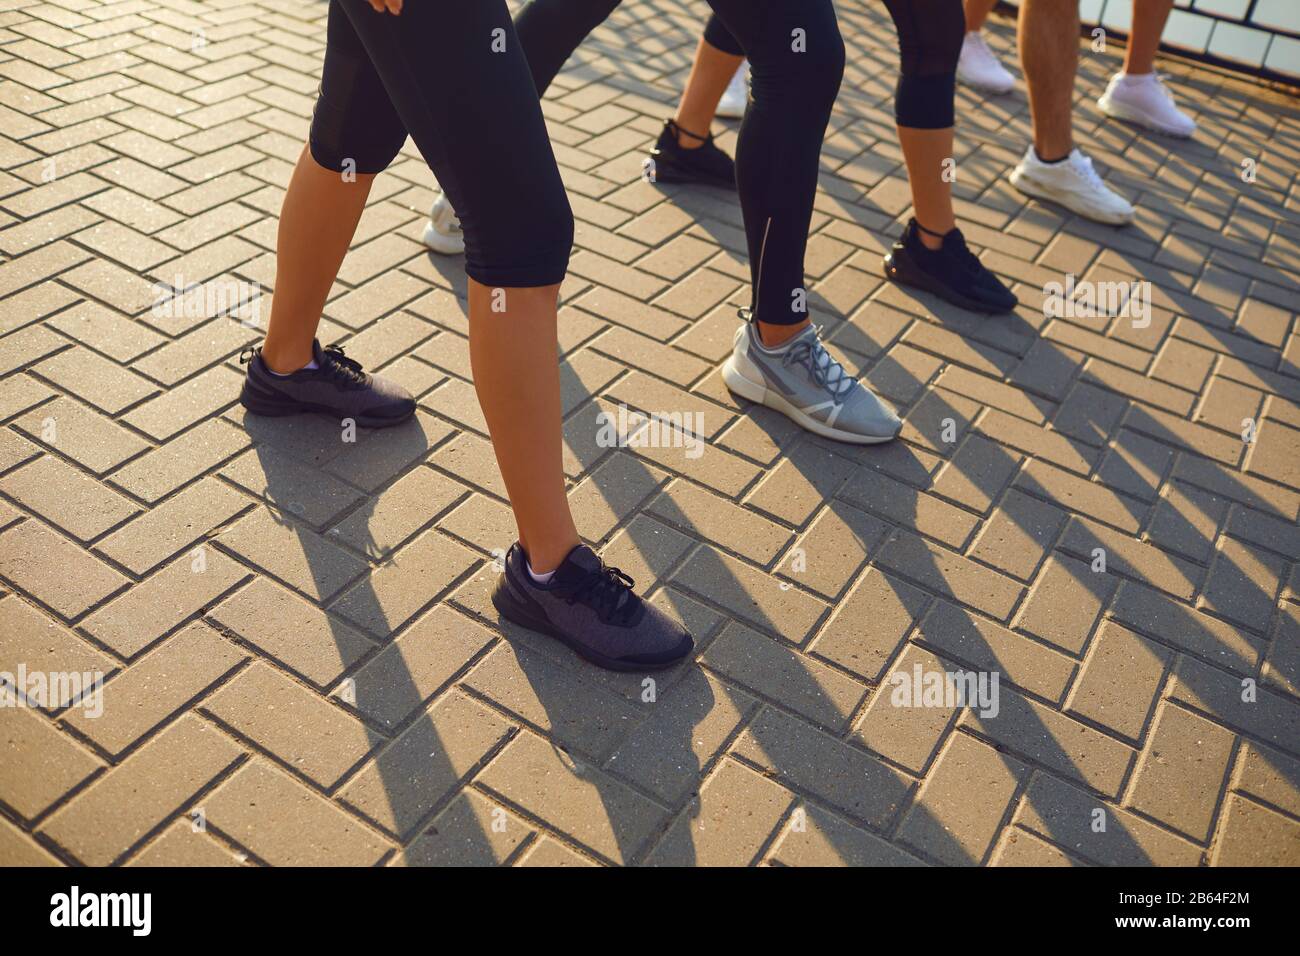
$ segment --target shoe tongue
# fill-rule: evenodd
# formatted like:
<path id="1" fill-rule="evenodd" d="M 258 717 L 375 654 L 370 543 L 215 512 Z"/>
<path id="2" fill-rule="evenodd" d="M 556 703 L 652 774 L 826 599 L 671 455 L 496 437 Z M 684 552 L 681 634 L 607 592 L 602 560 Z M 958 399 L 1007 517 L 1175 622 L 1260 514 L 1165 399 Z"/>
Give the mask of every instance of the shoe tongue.
<path id="1" fill-rule="evenodd" d="M 576 585 L 590 574 L 599 571 L 602 566 L 601 558 L 589 547 L 581 544 L 572 549 L 556 570 L 553 582 L 560 587 Z"/>

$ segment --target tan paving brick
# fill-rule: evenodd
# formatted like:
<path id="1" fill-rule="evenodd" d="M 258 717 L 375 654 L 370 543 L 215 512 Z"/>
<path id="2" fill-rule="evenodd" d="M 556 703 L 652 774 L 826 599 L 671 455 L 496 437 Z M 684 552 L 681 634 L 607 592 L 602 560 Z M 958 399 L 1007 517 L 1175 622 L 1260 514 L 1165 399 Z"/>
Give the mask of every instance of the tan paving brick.
<path id="1" fill-rule="evenodd" d="M 64 618 L 76 618 L 127 583 L 126 578 L 70 541 L 36 521 L 28 520 L 0 534 L 0 575 L 28 594 L 36 595 L 42 603 Z"/>
<path id="2" fill-rule="evenodd" d="M 89 541 L 127 520 L 137 512 L 137 507 L 126 499 L 55 456 L 44 455 L 0 479 L 0 489 L 24 506 L 81 541 Z"/>
<path id="3" fill-rule="evenodd" d="M 119 755 L 242 662 L 248 656 L 202 622 L 195 622 L 106 683 L 103 690 L 103 714 L 95 717 L 83 711 L 72 714 L 66 722 L 106 751 Z"/>
<path id="4" fill-rule="evenodd" d="M 87 865 L 108 866 L 228 768 L 241 754 L 240 748 L 217 729 L 191 715 L 186 715 L 121 763 L 113 767 L 43 824 L 40 831 Z"/>
<path id="5" fill-rule="evenodd" d="M 174 822 L 142 850 L 126 862 L 127 866 L 151 867 L 230 867 L 243 865 L 245 861 L 240 859 L 230 848 L 202 830 L 196 830 L 194 819 L 182 819 Z"/>
<path id="6" fill-rule="evenodd" d="M 595 768 L 574 760 L 532 733 L 520 733 L 476 779 L 481 785 L 529 814 L 545 820 L 562 833 L 606 859 L 622 863 L 635 856 L 667 817 L 667 812 Z"/>
<path id="7" fill-rule="evenodd" d="M 148 443 L 108 418 L 65 397 L 60 396 L 20 417 L 14 423 L 21 431 L 49 446 L 99 476 L 150 447 Z"/>
<path id="8" fill-rule="evenodd" d="M 485 704 L 453 691 L 422 715 L 389 746 L 366 764 L 339 794 L 340 800 L 392 835 L 406 835 L 461 782 L 476 772 L 507 738 L 512 726 Z"/>
<path id="9" fill-rule="evenodd" d="M 776 578 L 708 547 L 703 547 L 696 551 L 672 577 L 675 583 L 722 606 L 735 616 L 767 632 L 776 634 L 793 643 L 800 643 L 807 637 L 826 610 L 822 604 L 803 592 L 782 585 Z"/>
<path id="10" fill-rule="evenodd" d="M 505 864 L 534 831 L 518 817 L 506 811 L 475 791 L 466 790 L 435 817 L 429 829 L 398 854 L 390 865 L 401 866 L 493 866 Z M 549 838 L 543 842 L 558 853 L 574 854 Z M 545 850 L 544 846 L 531 852 L 529 859 Z M 549 859 L 541 865 L 565 865 Z"/>
<path id="11" fill-rule="evenodd" d="M 1300 824 L 1290 819 L 1233 794 L 1226 802 L 1222 822 L 1215 840 L 1211 861 L 1215 866 L 1295 866 L 1300 857 Z"/>
<path id="12" fill-rule="evenodd" d="M 151 503 L 156 501 L 235 454 L 249 443 L 248 435 L 219 419 L 213 419 L 204 422 L 184 434 L 144 454 L 113 473 L 110 481 L 139 498 Z"/>
<path id="13" fill-rule="evenodd" d="M 253 513 L 241 519 L 215 540 L 233 553 L 317 601 L 326 601 L 367 570 L 364 563 L 306 528 L 287 523 L 265 508 L 257 508 Z"/>
<path id="14" fill-rule="evenodd" d="M 0 800 L 22 819 L 31 820 L 39 816 L 66 793 L 99 769 L 101 761 L 67 734 L 62 733 L 47 719 L 32 709 L 24 707 L 0 707 L 0 741 L 4 746 L 6 773 L 0 777 Z"/>
<path id="15" fill-rule="evenodd" d="M 772 781 L 732 761 L 723 761 L 714 775 L 704 784 L 699 795 L 678 817 L 647 860 L 650 866 L 740 866 L 752 864 L 792 803 L 792 795 Z"/>
<path id="16" fill-rule="evenodd" d="M 143 575 L 174 555 L 190 547 L 249 506 L 249 501 L 232 489 L 213 478 L 205 478 L 174 496 L 153 510 L 134 519 L 101 541 L 95 548 L 137 575 Z"/>
<path id="17" fill-rule="evenodd" d="M 870 569 L 839 604 L 810 647 L 812 653 L 869 681 L 877 681 L 903 642 L 915 621 L 919 620 L 928 599 L 923 592 L 875 569 Z"/>
<path id="18" fill-rule="evenodd" d="M 963 734 L 952 734 L 899 828 L 898 837 L 901 842 L 949 865 L 974 865 L 983 861 L 997 834 L 1019 784 L 1027 772 L 1022 764 Z"/>
<path id="19" fill-rule="evenodd" d="M 1226 729 L 1180 708 L 1166 704 L 1158 712 L 1128 791 L 1127 805 L 1165 823 L 1201 843 L 1208 841 L 1217 804 L 1232 753 L 1234 735 Z"/>
<path id="20" fill-rule="evenodd" d="M 1013 822 L 1083 858 L 1104 865 L 1132 866 L 1145 865 L 1168 866 L 1197 866 L 1202 855 L 1199 848 L 1127 811 L 1105 803 L 1088 793 L 1047 774 L 1035 773 L 1016 810 Z"/>
<path id="21" fill-rule="evenodd" d="M 751 722 L 732 747 L 731 753 L 760 768 L 768 779 L 814 797 L 839 812 L 881 831 L 895 817 L 911 787 L 910 781 L 902 774 L 870 756 L 768 706 Z"/>
<path id="22" fill-rule="evenodd" d="M 944 596 L 979 609 L 999 620 L 1006 620 L 1023 589 L 1017 582 L 905 531 L 899 531 L 885 546 L 877 560 L 881 566 Z"/>
<path id="23" fill-rule="evenodd" d="M 1258 638 L 1253 639 L 1239 628 L 1198 612 L 1186 605 L 1171 600 L 1156 592 L 1125 581 L 1118 591 L 1111 612 L 1114 618 L 1137 630 L 1224 667 L 1247 673 L 1253 670 L 1263 650 Z"/>
<path id="24" fill-rule="evenodd" d="M 272 865 L 286 866 L 321 865 L 363 866 L 376 864 L 389 849 L 382 839 L 337 807 L 262 759 L 248 762 L 203 801 L 208 824 L 244 846 Z"/>

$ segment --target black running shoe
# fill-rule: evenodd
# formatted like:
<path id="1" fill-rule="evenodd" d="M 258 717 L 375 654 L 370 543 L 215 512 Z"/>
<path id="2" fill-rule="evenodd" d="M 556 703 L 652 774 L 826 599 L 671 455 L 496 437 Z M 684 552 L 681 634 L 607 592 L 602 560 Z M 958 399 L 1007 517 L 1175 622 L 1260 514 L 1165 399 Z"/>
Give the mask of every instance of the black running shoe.
<path id="1" fill-rule="evenodd" d="M 673 120 L 667 120 L 655 147 L 651 150 L 650 157 L 654 164 L 654 181 L 666 183 L 692 183 L 710 185 L 734 189 L 736 185 L 734 160 L 715 145 L 713 136 L 702 137 L 681 129 Z M 688 149 L 678 145 L 678 133 L 703 142 L 699 147 Z"/>
<path id="2" fill-rule="evenodd" d="M 991 314 L 1009 312 L 1017 305 L 1017 297 L 969 250 L 959 229 L 955 228 L 943 236 L 942 248 L 935 250 L 928 249 L 920 239 L 921 228 L 914 217 L 884 260 L 886 275 L 892 280 L 929 291 L 949 302 L 969 310 Z"/>
<path id="3" fill-rule="evenodd" d="M 584 545 L 574 547 L 546 584 L 538 584 L 529 573 L 523 548 L 516 542 L 506 555 L 505 566 L 492 595 L 493 604 L 504 617 L 524 627 L 556 638 L 587 660 L 603 668 L 621 671 L 663 670 L 680 662 L 693 650 L 694 642 L 683 626 L 633 593 L 634 581 L 617 568 L 607 566 L 592 549 Z"/>
<path id="4" fill-rule="evenodd" d="M 240 363 L 249 365 L 240 398 L 241 403 L 252 415 L 281 416 L 307 412 L 322 413 L 339 419 L 352 418 L 359 426 L 376 428 L 397 425 L 409 419 L 415 412 L 415 401 L 405 389 L 391 380 L 364 372 L 359 362 L 346 357 L 340 346 L 323 348 L 314 340 L 313 355 L 318 368 L 305 368 L 283 376 L 272 372 L 262 359 L 260 347 L 245 349 L 240 356 Z"/>

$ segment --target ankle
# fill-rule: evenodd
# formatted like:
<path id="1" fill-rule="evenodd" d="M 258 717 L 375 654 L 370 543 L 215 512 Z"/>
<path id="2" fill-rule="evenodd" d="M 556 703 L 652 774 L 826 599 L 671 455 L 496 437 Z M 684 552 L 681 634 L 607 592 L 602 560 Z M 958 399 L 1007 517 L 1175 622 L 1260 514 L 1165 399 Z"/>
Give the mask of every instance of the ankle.
<path id="1" fill-rule="evenodd" d="M 916 232 L 922 245 L 930 251 L 937 251 L 942 248 L 945 237 L 955 228 L 955 223 L 942 230 L 932 230 L 921 224 L 918 220 L 914 220 L 917 228 Z"/>
<path id="2" fill-rule="evenodd" d="M 549 546 L 540 545 L 525 551 L 525 562 L 528 569 L 536 577 L 543 577 L 553 572 L 560 566 L 571 551 L 581 543 L 575 532 L 572 539 L 557 539 L 557 543 Z"/>
<path id="3" fill-rule="evenodd" d="M 756 322 L 755 324 L 761 345 L 768 349 L 778 348 L 798 335 L 810 325 L 811 319 L 805 319 L 798 323 L 791 325 Z"/>
<path id="4" fill-rule="evenodd" d="M 277 374 L 286 375 L 304 368 L 313 361 L 313 353 L 310 346 L 305 349 L 269 348 L 264 344 L 261 351 L 261 358 L 269 370 Z"/>
<path id="5" fill-rule="evenodd" d="M 672 129 L 675 141 L 679 147 L 688 150 L 702 147 L 709 140 L 708 124 L 685 124 L 675 118 L 672 123 Z M 703 125 L 705 132 L 701 134 L 695 131 L 696 125 Z"/>

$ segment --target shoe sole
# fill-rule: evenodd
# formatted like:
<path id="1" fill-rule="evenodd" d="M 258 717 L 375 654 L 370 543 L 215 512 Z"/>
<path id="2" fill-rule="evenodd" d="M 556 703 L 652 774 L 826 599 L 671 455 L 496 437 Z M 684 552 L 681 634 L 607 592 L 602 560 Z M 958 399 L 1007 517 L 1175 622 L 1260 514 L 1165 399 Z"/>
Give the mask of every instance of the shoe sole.
<path id="1" fill-rule="evenodd" d="M 842 431 L 818 421 L 787 401 L 780 395 L 746 378 L 734 366 L 734 356 L 729 356 L 722 368 L 723 381 L 732 392 L 755 403 L 780 411 L 807 430 L 824 437 L 847 443 L 864 445 L 885 443 L 894 439 L 897 433 L 886 437 L 866 436 Z"/>
<path id="2" fill-rule="evenodd" d="M 438 231 L 431 221 L 426 223 L 422 240 L 427 247 L 437 254 L 451 256 L 463 254 L 465 250 L 463 238 L 456 238 L 448 236 Z"/>
<path id="3" fill-rule="evenodd" d="M 503 572 L 498 578 L 491 595 L 492 604 L 503 617 L 520 626 L 556 639 L 588 662 L 608 670 L 623 672 L 641 672 L 665 670 L 676 666 L 686 659 L 694 649 L 693 640 L 681 656 L 672 660 L 654 664 L 632 663 L 611 659 L 587 647 L 553 626 L 543 613 L 535 612 L 519 602 L 509 589 Z"/>
<path id="4" fill-rule="evenodd" d="M 961 84 L 973 90 L 987 94 L 1000 96 L 1005 95 L 1013 91 L 1015 87 L 1014 81 L 1009 86 L 995 86 L 973 81 L 964 77 L 959 73 L 956 78 Z"/>
<path id="5" fill-rule="evenodd" d="M 342 415 L 335 409 L 311 403 L 293 402 L 280 402 L 270 403 L 260 401 L 245 388 L 241 393 L 240 404 L 251 414 L 263 417 L 285 417 L 298 414 L 321 414 L 340 420 L 351 416 Z M 399 418 L 359 415 L 354 418 L 359 426 L 369 428 L 382 428 L 395 426 L 410 420 L 416 409 L 412 408 L 411 412 Z"/>
<path id="6" fill-rule="evenodd" d="M 680 174 L 671 170 L 665 171 L 657 168 L 654 182 L 662 184 L 703 185 L 734 191 L 736 187 L 735 182 L 716 178 L 685 174 Z"/>
<path id="7" fill-rule="evenodd" d="M 1133 214 L 1110 214 L 1072 204 L 1068 195 L 1042 186 L 1015 168 L 1008 178 L 1012 186 L 1024 194 L 1033 198 L 1054 203 L 1085 219 L 1107 225 L 1126 225 L 1132 222 Z"/>
<path id="8" fill-rule="evenodd" d="M 1013 311 L 1016 305 L 1003 309 L 964 295 L 943 285 L 915 265 L 909 258 L 898 256 L 896 252 L 892 251 L 884 257 L 884 268 L 887 277 L 900 284 L 917 288 L 927 291 L 952 304 L 970 311 L 989 315 L 1002 314 Z"/>
<path id="9" fill-rule="evenodd" d="M 1148 130 L 1175 138 L 1188 139 L 1194 134 L 1195 130 L 1190 133 L 1165 126 L 1134 110 L 1103 95 L 1098 101 L 1099 108 L 1109 117 L 1133 124 Z"/>

